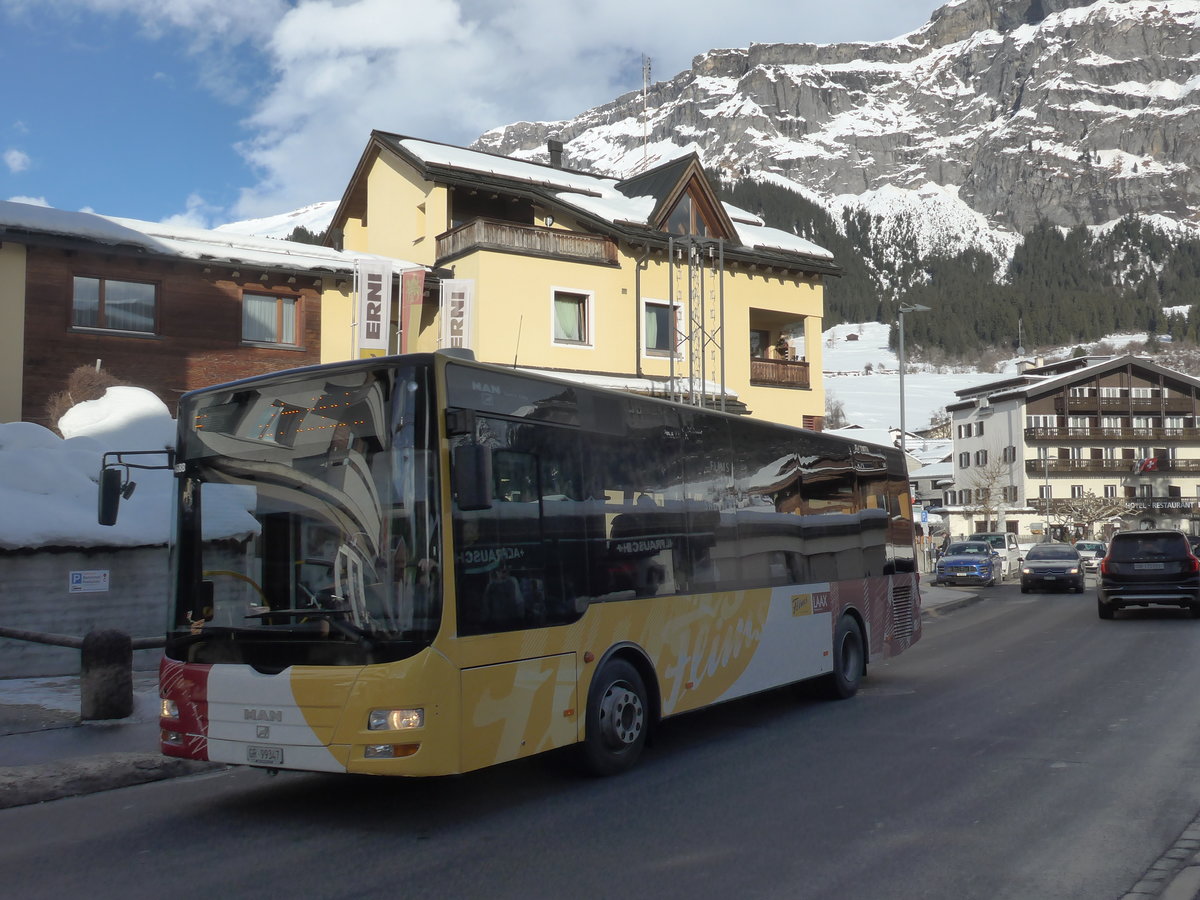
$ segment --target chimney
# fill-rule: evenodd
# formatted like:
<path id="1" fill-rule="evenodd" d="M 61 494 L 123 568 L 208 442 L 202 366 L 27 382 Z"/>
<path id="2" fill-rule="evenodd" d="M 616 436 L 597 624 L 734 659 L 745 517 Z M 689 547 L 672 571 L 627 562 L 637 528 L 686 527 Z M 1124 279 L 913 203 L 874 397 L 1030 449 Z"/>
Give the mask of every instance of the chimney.
<path id="1" fill-rule="evenodd" d="M 549 139 L 547 143 L 550 165 L 555 168 L 562 169 L 563 142 L 557 139 Z"/>

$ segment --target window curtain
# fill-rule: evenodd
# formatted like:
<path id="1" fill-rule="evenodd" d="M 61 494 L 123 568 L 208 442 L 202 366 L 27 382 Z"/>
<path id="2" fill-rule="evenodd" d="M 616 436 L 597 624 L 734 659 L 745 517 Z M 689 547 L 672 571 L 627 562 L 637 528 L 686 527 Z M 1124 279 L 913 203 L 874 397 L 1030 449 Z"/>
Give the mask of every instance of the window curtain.
<path id="1" fill-rule="evenodd" d="M 583 325 L 583 303 L 580 299 L 572 297 L 556 297 L 554 302 L 555 318 L 555 339 L 564 341 L 583 342 L 584 338 Z"/>
<path id="2" fill-rule="evenodd" d="M 276 299 L 272 297 L 249 295 L 243 297 L 243 339 L 248 341 L 275 342 L 276 308 Z"/>

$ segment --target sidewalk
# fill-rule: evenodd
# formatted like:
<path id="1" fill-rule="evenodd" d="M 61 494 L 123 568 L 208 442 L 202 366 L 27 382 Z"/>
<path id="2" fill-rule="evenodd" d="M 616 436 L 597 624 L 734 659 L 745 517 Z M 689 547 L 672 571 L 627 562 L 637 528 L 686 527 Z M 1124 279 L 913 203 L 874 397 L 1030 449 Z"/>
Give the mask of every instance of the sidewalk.
<path id="1" fill-rule="evenodd" d="M 134 672 L 134 713 L 129 718 L 105 722 L 81 722 L 78 676 L 0 679 L 0 809 L 29 804 L 184 775 L 217 767 L 213 764 L 162 757 L 158 748 L 157 671 Z M 925 617 L 937 616 L 977 600 L 977 593 L 970 590 L 923 585 L 921 591 Z"/>
<path id="2" fill-rule="evenodd" d="M 86 722 L 80 720 L 80 693 L 78 676 L 64 676 L 0 680 L 0 809 L 30 804 L 205 771 L 215 765 L 163 757 L 158 750 L 158 720 L 157 671 L 134 673 L 134 713 L 121 720 Z"/>

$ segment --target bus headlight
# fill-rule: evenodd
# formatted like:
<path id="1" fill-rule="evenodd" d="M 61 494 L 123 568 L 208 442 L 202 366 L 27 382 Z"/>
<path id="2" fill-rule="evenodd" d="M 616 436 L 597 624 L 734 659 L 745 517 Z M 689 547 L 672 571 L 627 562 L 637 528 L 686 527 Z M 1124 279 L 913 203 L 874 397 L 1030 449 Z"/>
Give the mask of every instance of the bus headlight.
<path id="1" fill-rule="evenodd" d="M 408 708 L 406 709 L 376 709 L 369 712 L 368 729 L 373 731 L 402 730 L 424 727 L 424 708 Z"/>
<path id="2" fill-rule="evenodd" d="M 178 718 L 178 708 L 175 700 L 161 698 L 160 717 L 165 718 Z"/>

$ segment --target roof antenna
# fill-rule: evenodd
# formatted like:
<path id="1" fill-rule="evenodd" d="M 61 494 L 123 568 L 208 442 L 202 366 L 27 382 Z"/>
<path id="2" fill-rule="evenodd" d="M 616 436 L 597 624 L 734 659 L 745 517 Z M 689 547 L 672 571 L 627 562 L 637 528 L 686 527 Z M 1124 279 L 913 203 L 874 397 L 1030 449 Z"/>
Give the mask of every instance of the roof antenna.
<path id="1" fill-rule="evenodd" d="M 516 338 L 516 345 L 514 351 L 514 360 L 513 365 L 514 369 L 518 367 L 519 344 L 523 322 L 523 315 L 519 318 L 518 331 Z"/>
<path id="2" fill-rule="evenodd" d="M 651 58 L 643 54 L 642 59 L 643 87 L 643 170 L 648 162 L 648 90 L 651 74 Z"/>

